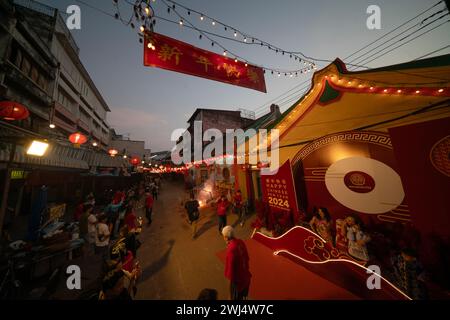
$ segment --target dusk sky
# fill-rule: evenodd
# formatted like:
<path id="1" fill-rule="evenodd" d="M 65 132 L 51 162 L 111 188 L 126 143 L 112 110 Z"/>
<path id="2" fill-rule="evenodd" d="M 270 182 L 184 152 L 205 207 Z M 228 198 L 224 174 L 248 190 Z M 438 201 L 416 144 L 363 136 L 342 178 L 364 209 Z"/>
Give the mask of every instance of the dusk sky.
<path id="1" fill-rule="evenodd" d="M 120 133 L 127 134 L 134 140 L 146 140 L 146 147 L 153 151 L 170 150 L 173 146 L 170 137 L 173 130 L 186 127 L 186 121 L 197 108 L 208 108 L 234 110 L 241 108 L 258 111 L 257 116 L 267 112 L 270 104 L 278 102 L 283 112 L 302 94 L 294 89 L 286 99 L 274 99 L 312 76 L 309 74 L 291 78 L 266 75 L 267 94 L 244 88 L 164 70 L 143 67 L 143 47 L 138 41 L 137 31 L 112 18 L 74 0 L 41 0 L 41 2 L 65 11 L 70 4 L 79 5 L 82 11 L 82 30 L 72 32 L 80 49 L 80 57 L 112 111 L 106 121 Z M 310 1 L 290 0 L 271 1 L 259 0 L 178 0 L 181 4 L 204 13 L 255 37 L 287 50 L 300 51 L 308 56 L 320 59 L 333 60 L 337 57 L 342 59 L 438 2 L 434 0 L 319 0 Z M 410 61 L 449 44 L 450 22 L 375 61 L 368 63 L 369 68 Z M 258 65 L 276 68 L 293 68 L 297 64 L 287 55 L 283 56 L 265 48 L 238 44 L 222 39 L 215 39 L 222 45 Z M 217 46 L 211 47 L 210 41 L 198 38 L 199 32 L 158 20 L 154 31 L 217 53 L 223 53 Z M 232 31 L 225 32 L 222 27 L 212 26 L 211 21 L 200 22 L 199 16 L 195 14 L 188 15 L 184 9 L 176 9 L 199 28 L 229 36 L 233 35 Z M 365 26 L 368 15 L 366 11 L 369 5 L 378 5 L 381 9 L 381 30 L 370 30 Z M 159 0 L 153 3 L 157 16 L 179 21 L 178 17 L 173 13 L 168 14 L 166 6 Z M 111 14 L 115 13 L 112 0 L 83 0 Z M 122 16 L 129 18 L 132 13 L 131 7 L 120 0 Z M 430 13 L 446 7 L 441 3 Z M 450 52 L 448 48 L 435 54 L 440 55 Z M 317 63 L 319 70 L 328 63 Z M 448 20 L 449 15 L 438 23 Z"/>

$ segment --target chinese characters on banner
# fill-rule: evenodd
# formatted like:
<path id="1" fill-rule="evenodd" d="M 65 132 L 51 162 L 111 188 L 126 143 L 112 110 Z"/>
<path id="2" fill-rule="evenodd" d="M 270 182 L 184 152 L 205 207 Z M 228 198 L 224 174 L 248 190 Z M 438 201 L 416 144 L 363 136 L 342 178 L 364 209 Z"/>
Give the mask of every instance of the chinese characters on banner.
<path id="1" fill-rule="evenodd" d="M 281 166 L 276 174 L 272 175 L 261 175 L 262 190 L 264 199 L 268 204 L 272 212 L 281 210 L 292 212 L 294 220 L 297 220 L 299 215 L 294 185 L 291 168 L 290 161 L 288 160 Z"/>
<path id="2" fill-rule="evenodd" d="M 145 38 L 144 47 L 144 66 L 156 67 L 227 83 L 260 91 L 266 93 L 266 88 L 263 69 L 256 67 L 241 61 L 236 62 L 232 59 L 215 53 L 198 48 L 186 43 L 155 33 L 147 33 Z M 149 49 L 148 43 L 152 44 Z"/>

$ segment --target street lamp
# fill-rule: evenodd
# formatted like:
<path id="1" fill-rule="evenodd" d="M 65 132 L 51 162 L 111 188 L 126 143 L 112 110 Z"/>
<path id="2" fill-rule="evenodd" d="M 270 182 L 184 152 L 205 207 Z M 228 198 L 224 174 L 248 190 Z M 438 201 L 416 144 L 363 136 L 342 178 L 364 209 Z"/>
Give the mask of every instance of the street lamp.
<path id="1" fill-rule="evenodd" d="M 33 140 L 31 144 L 28 148 L 27 151 L 27 155 L 30 155 L 42 157 L 46 152 L 49 146 L 49 144 L 45 142 L 34 140 Z"/>

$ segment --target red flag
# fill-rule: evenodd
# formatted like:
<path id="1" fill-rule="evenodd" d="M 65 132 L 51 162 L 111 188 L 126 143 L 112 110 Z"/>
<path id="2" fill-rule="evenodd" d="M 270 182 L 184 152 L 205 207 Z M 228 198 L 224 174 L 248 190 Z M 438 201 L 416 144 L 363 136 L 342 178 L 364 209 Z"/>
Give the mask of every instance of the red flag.
<path id="1" fill-rule="evenodd" d="M 189 44 L 155 33 L 147 33 L 144 45 L 144 65 L 147 66 L 160 68 L 227 83 L 256 90 L 266 93 L 266 88 L 263 69 L 246 63 L 241 61 L 235 62 L 234 59 L 195 47 Z"/>

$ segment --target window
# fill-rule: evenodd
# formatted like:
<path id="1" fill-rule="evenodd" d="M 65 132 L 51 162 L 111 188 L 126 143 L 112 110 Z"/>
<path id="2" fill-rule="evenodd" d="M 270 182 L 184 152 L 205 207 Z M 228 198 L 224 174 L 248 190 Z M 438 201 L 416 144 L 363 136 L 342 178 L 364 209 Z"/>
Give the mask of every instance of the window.
<path id="1" fill-rule="evenodd" d="M 46 92 L 47 92 L 48 88 L 49 80 L 43 73 L 41 69 L 30 57 L 18 44 L 14 42 L 11 47 L 11 52 L 8 60 L 21 70 L 23 74 L 32 80 L 35 84 Z"/>
<path id="2" fill-rule="evenodd" d="M 72 108 L 75 103 L 71 97 L 61 88 L 59 88 L 58 92 L 58 96 L 57 98 L 59 103 L 67 109 L 72 112 L 73 112 Z"/>

